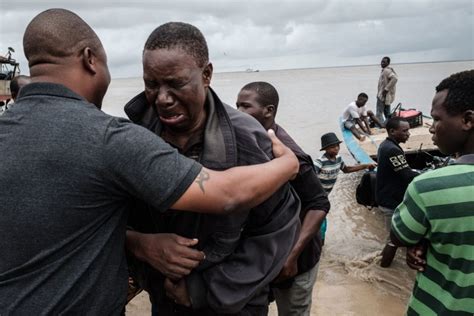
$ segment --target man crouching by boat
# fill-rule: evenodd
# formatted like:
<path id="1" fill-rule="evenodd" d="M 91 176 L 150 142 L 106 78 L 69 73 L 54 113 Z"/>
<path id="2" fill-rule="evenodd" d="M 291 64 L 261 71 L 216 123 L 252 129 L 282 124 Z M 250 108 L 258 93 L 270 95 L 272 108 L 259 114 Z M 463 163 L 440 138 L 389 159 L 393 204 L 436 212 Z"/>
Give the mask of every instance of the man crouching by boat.
<path id="1" fill-rule="evenodd" d="M 371 134 L 370 125 L 368 118 L 370 118 L 378 127 L 384 127 L 381 123 L 376 117 L 372 111 L 366 109 L 366 104 L 368 100 L 368 95 L 362 92 L 358 95 L 357 100 L 352 102 L 348 105 L 344 111 L 342 116 L 343 122 L 345 128 L 351 130 L 354 136 L 361 141 L 365 141 L 365 135 L 362 133 Z M 360 130 L 357 127 L 359 124 Z"/>
<path id="2" fill-rule="evenodd" d="M 408 185 L 418 173 L 411 169 L 406 160 L 404 152 L 399 144 L 407 141 L 410 135 L 409 130 L 409 123 L 404 119 L 400 117 L 393 117 L 388 120 L 386 126 L 388 137 L 380 144 L 377 155 L 378 168 L 377 169 L 376 201 L 385 218 L 385 227 L 389 233 L 391 223 L 391 219 L 395 209 L 401 202 Z M 381 267 L 389 267 L 396 253 L 397 248 L 389 239 L 382 253 Z"/>

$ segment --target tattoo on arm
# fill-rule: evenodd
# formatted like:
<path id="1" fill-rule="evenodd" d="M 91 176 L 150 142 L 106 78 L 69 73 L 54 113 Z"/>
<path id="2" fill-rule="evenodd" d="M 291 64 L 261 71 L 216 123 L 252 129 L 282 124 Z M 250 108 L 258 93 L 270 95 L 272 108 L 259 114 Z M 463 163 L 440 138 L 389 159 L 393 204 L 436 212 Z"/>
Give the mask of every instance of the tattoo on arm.
<path id="1" fill-rule="evenodd" d="M 201 171 L 196 178 L 195 181 L 199 186 L 202 192 L 205 193 L 204 184 L 204 182 L 210 179 L 210 176 L 208 172 L 204 170 L 201 170 Z"/>

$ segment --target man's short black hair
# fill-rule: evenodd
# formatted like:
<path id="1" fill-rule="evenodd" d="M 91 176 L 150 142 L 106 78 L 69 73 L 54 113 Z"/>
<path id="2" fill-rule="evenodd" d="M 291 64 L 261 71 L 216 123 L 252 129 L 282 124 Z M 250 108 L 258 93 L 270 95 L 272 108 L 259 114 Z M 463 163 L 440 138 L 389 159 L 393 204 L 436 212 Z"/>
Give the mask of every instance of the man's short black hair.
<path id="1" fill-rule="evenodd" d="M 398 129 L 402 121 L 403 122 L 408 122 L 405 118 L 397 116 L 392 116 L 394 117 L 389 118 L 387 122 L 385 127 L 387 131 L 388 134 L 391 129 Z"/>
<path id="2" fill-rule="evenodd" d="M 457 73 L 445 79 L 436 87 L 436 93 L 446 89 L 448 90 L 448 92 L 445 101 L 443 105 L 447 113 L 453 115 L 461 114 L 468 110 L 474 110 L 474 70 L 469 70 Z"/>
<path id="3" fill-rule="evenodd" d="M 181 22 L 169 22 L 158 27 L 151 33 L 146 42 L 144 48 L 145 50 L 166 49 L 180 48 L 181 49 L 194 58 L 198 66 L 202 67 L 206 66 L 209 60 L 208 46 L 204 37 L 200 30 L 193 25 Z"/>
<path id="4" fill-rule="evenodd" d="M 258 94 L 257 101 L 263 106 L 270 105 L 274 105 L 275 109 L 275 115 L 278 108 L 279 100 L 279 96 L 277 91 L 275 87 L 269 83 L 261 81 L 252 82 L 245 85 L 241 90 L 247 90 L 254 91 Z"/>
<path id="5" fill-rule="evenodd" d="M 25 31 L 23 39 L 24 52 L 30 67 L 44 63 L 55 63 L 66 57 L 76 56 L 81 50 L 87 47 L 97 50 L 102 49 L 102 45 L 97 35 L 88 24 L 73 12 L 63 9 L 49 9 L 37 15 L 28 25 Z"/>
<path id="6" fill-rule="evenodd" d="M 365 93 L 363 92 L 359 94 L 358 97 L 358 98 L 363 97 L 367 99 L 368 99 L 368 95 Z"/>
<path id="7" fill-rule="evenodd" d="M 390 57 L 386 56 L 381 59 L 386 59 L 388 62 L 389 65 L 391 61 Z"/>

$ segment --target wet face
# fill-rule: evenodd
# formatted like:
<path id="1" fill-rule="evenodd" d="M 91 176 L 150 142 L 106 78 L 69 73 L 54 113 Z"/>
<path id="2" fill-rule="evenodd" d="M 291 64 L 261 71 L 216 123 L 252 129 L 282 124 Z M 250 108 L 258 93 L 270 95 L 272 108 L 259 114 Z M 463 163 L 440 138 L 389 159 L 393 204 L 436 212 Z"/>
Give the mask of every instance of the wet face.
<path id="1" fill-rule="evenodd" d="M 212 63 L 200 68 L 195 59 L 195 58 L 179 48 L 166 49 L 145 50 L 143 57 L 143 76 L 145 87 L 145 93 L 149 104 L 154 107 L 161 121 L 165 127 L 175 132 L 181 133 L 195 130 L 202 125 L 206 118 L 205 107 L 206 98 L 212 75 Z"/>
<path id="2" fill-rule="evenodd" d="M 399 127 L 395 129 L 391 129 L 390 132 L 390 137 L 397 141 L 397 143 L 404 143 L 409 139 L 410 133 L 409 131 L 410 127 L 408 122 L 402 121 L 401 120 Z"/>
<path id="3" fill-rule="evenodd" d="M 256 91 L 252 90 L 241 90 L 238 95 L 236 103 L 237 109 L 242 112 L 246 113 L 252 116 L 258 120 L 264 127 L 265 125 L 266 106 L 261 105 L 258 101 L 258 95 Z"/>
<path id="4" fill-rule="evenodd" d="M 326 148 L 325 149 L 326 154 L 330 157 L 334 157 L 338 155 L 340 149 L 340 145 L 338 144 L 334 144 L 336 145 L 332 145 Z"/>
<path id="5" fill-rule="evenodd" d="M 441 152 L 445 154 L 452 154 L 463 151 L 464 144 L 467 142 L 469 132 L 472 127 L 472 115 L 468 115 L 462 114 L 452 115 L 446 112 L 444 105 L 448 92 L 448 90 L 443 90 L 435 94 L 432 104 L 431 115 L 433 119 L 433 123 L 429 130 L 432 135 L 433 144 L 437 145 Z"/>
<path id="6" fill-rule="evenodd" d="M 364 107 L 368 100 L 368 98 L 361 96 L 359 97 L 358 97 L 356 101 L 356 105 L 359 107 Z"/>
<path id="7" fill-rule="evenodd" d="M 383 58 L 381 61 L 381 67 L 384 68 L 388 66 L 389 64 L 388 60 L 387 58 Z"/>

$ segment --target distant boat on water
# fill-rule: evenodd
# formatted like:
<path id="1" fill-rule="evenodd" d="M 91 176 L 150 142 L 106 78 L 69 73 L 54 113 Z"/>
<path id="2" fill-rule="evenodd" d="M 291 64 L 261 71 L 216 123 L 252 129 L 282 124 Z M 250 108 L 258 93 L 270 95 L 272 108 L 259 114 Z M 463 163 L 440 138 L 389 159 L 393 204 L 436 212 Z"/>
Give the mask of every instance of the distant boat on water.
<path id="1" fill-rule="evenodd" d="M 255 70 L 251 68 L 248 68 L 244 71 L 248 73 L 255 72 L 259 72 L 259 70 L 257 69 Z"/>

